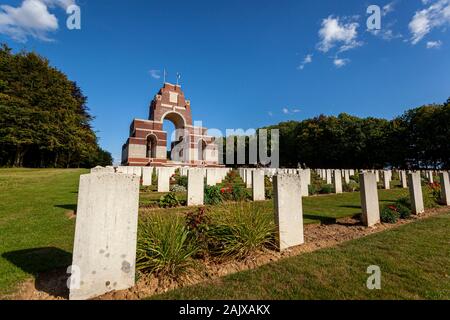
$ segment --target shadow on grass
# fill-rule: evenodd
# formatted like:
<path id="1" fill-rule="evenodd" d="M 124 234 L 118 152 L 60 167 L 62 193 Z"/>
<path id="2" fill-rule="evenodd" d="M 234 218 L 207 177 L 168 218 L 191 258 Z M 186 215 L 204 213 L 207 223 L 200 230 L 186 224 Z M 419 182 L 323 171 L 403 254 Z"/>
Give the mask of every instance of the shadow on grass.
<path id="1" fill-rule="evenodd" d="M 59 248 L 51 247 L 46 247 L 42 248 L 38 248 L 14 251 L 3 253 L 1 256 L 35 278 L 35 288 L 55 297 L 68 298 L 69 292 L 66 283 L 70 275 L 66 273 L 67 266 L 71 265 L 72 254 Z"/>
<path id="2" fill-rule="evenodd" d="M 302 216 L 306 219 L 317 221 L 320 221 L 321 224 L 329 224 L 327 225 L 335 224 L 336 222 L 336 218 L 331 217 L 327 217 L 310 214 L 305 214 Z"/>
<path id="3" fill-rule="evenodd" d="M 71 211 L 76 215 L 77 209 L 77 205 L 75 204 L 60 204 L 53 206 L 56 208 L 60 208 Z"/>
<path id="4" fill-rule="evenodd" d="M 359 209 L 361 209 L 361 206 L 357 205 L 341 205 L 338 207 L 344 208 Z"/>

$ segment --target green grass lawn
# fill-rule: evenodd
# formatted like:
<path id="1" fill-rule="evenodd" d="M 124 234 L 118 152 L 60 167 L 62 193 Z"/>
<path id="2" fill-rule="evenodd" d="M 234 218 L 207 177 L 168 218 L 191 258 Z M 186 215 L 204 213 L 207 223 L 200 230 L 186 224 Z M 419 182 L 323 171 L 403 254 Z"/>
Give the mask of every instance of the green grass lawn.
<path id="1" fill-rule="evenodd" d="M 88 171 L 86 170 L 67 170 L 47 169 L 43 170 L 21 169 L 0 169 L 0 293 L 9 293 L 17 283 L 37 273 L 62 266 L 70 265 L 74 233 L 74 221 L 66 217 L 65 213 L 76 209 L 79 175 Z"/>
<path id="2" fill-rule="evenodd" d="M 18 283 L 38 273 L 69 265 L 71 261 L 75 221 L 68 218 L 65 213 L 76 209 L 79 175 L 89 171 L 81 169 L 37 169 L 0 169 L 0 294 L 11 292 Z M 325 219 L 352 216 L 361 212 L 360 206 L 359 193 L 347 193 L 340 195 L 333 195 L 304 198 L 304 205 L 305 223 L 314 223 Z M 381 203 L 387 203 L 407 194 L 407 190 L 399 189 L 379 191 Z M 141 204 L 151 203 L 163 194 L 153 193 L 141 193 Z M 194 209 L 182 207 L 171 209 L 158 209 L 150 211 L 167 212 L 171 211 L 183 213 Z M 270 213 L 273 209 L 272 200 L 264 203 Z M 144 215 L 148 212 L 143 209 Z"/>
<path id="3" fill-rule="evenodd" d="M 175 290 L 162 295 L 152 297 L 152 299 L 249 299 L 253 300 L 300 299 L 450 299 L 450 245 L 449 241 L 450 213 L 439 216 L 402 226 L 402 227 L 348 242 L 333 248 L 325 249 L 282 260 L 251 270 L 224 277 L 217 280 Z M 381 269 L 381 290 L 368 290 L 366 286 L 368 275 L 366 271 L 369 265 L 378 265 Z"/>

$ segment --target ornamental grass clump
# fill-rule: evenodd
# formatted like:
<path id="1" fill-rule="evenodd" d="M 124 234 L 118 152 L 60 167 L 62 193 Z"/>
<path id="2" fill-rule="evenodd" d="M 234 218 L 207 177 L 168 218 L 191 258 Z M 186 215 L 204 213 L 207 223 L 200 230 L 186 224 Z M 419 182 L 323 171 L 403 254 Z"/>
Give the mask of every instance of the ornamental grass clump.
<path id="1" fill-rule="evenodd" d="M 258 203 L 244 202 L 239 202 L 212 208 L 209 214 L 211 220 L 207 234 L 209 253 L 213 256 L 223 259 L 231 258 L 242 259 L 266 247 L 274 248 L 275 238 L 275 224 L 272 212 Z"/>
<path id="2" fill-rule="evenodd" d="M 164 214 L 153 214 L 139 221 L 137 248 L 136 266 L 138 270 L 148 273 L 154 273 L 175 278 L 184 274 L 189 270 L 195 267 L 195 262 L 193 258 L 199 251 L 199 246 L 195 240 L 197 239 L 191 236 L 183 217 L 168 213 Z"/>

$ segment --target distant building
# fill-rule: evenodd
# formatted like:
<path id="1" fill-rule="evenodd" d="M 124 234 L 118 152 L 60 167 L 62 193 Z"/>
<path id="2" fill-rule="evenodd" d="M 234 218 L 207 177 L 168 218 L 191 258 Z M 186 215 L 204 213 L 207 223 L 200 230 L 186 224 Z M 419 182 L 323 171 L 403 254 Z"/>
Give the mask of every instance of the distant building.
<path id="1" fill-rule="evenodd" d="M 175 85 L 165 82 L 163 86 L 151 102 L 149 110 L 149 120 L 134 119 L 131 124 L 130 129 L 130 136 L 122 148 L 122 165 L 135 166 L 172 166 L 177 165 L 200 166 L 219 166 L 219 156 L 214 137 L 206 135 L 207 128 L 197 127 L 193 127 L 190 101 L 185 99 L 184 93 L 179 85 Z M 175 159 L 168 159 L 167 140 L 167 132 L 163 131 L 163 124 L 164 120 L 169 120 L 174 124 L 176 129 L 175 140 L 172 138 L 172 153 Z"/>

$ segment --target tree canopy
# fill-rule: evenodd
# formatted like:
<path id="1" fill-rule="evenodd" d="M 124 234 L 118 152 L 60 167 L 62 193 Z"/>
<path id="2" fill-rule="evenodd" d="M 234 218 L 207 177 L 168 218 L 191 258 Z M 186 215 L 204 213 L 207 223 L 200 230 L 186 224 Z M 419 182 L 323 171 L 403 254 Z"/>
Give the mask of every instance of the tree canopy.
<path id="1" fill-rule="evenodd" d="M 50 65 L 48 60 L 33 52 L 22 52 L 15 54 L 4 44 L 0 49 L 0 166 L 56 167 L 92 167 L 96 165 L 108 165 L 112 163 L 111 154 L 101 149 L 98 144 L 98 139 L 91 125 L 93 118 L 89 113 L 87 105 L 87 99 L 75 82 L 69 80 L 65 74 Z"/>
<path id="2" fill-rule="evenodd" d="M 356 168 L 379 169 L 390 167 L 409 169 L 432 168 L 450 168 L 450 99 L 442 105 L 428 105 L 406 111 L 403 115 L 391 120 L 372 118 L 361 118 L 342 113 L 336 117 L 321 115 L 311 119 L 283 122 L 263 129 L 279 129 L 280 135 L 280 164 L 284 167 L 296 167 L 300 165 L 311 168 Z"/>

